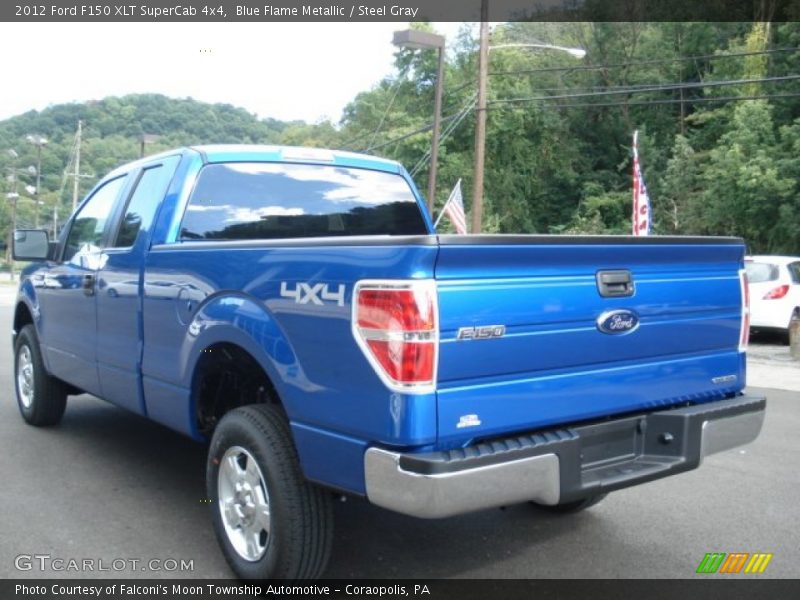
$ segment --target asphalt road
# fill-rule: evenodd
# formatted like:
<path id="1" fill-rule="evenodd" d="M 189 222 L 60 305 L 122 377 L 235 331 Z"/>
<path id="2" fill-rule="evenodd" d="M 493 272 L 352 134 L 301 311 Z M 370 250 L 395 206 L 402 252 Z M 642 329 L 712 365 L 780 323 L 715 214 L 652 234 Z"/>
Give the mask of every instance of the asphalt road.
<path id="1" fill-rule="evenodd" d="M 800 573 L 800 468 L 800 396 L 796 391 L 760 390 L 769 396 L 768 414 L 761 437 L 750 446 L 708 458 L 699 470 L 614 493 L 596 507 L 577 515 L 556 517 L 525 505 L 436 521 L 423 521 L 386 512 L 356 498 L 337 504 L 334 552 L 326 577 L 337 578 L 550 578 L 690 578 L 706 552 L 772 552 L 774 556 L 763 577 L 798 577 Z M 39 570 L 20 571 L 14 566 L 18 555 L 47 555 L 53 558 L 102 560 L 107 569 L 114 559 L 171 559 L 193 561 L 193 572 L 142 571 L 141 563 L 118 572 L 94 572 L 94 576 L 155 577 L 232 577 L 216 543 L 209 523 L 209 505 L 203 503 L 205 448 L 164 428 L 88 396 L 71 398 L 63 424 L 53 429 L 36 429 L 22 423 L 13 395 L 10 344 L 3 340 L 0 344 L 0 578 L 41 577 Z M 11 294 L 0 288 L 0 331 L 10 331 Z M 92 572 L 50 571 L 44 575 L 64 577 L 92 577 Z"/>

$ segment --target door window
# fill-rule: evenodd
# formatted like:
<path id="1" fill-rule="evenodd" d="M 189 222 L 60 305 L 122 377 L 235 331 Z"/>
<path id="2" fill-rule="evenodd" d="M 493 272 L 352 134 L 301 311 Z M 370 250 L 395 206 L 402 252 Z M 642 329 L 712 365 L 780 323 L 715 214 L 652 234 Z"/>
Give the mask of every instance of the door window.
<path id="1" fill-rule="evenodd" d="M 126 177 L 123 176 L 108 182 L 98 189 L 94 194 L 80 210 L 74 219 L 67 240 L 63 260 L 69 262 L 74 263 L 78 257 L 94 253 L 103 247 L 103 241 L 106 224 L 112 212 L 116 200 L 124 184 Z"/>
<path id="2" fill-rule="evenodd" d="M 123 248 L 133 246 L 141 229 L 148 230 L 160 201 L 164 196 L 168 182 L 164 176 L 165 170 L 160 164 L 158 166 L 144 170 L 137 184 L 136 189 L 128 204 L 115 241 L 113 247 Z"/>

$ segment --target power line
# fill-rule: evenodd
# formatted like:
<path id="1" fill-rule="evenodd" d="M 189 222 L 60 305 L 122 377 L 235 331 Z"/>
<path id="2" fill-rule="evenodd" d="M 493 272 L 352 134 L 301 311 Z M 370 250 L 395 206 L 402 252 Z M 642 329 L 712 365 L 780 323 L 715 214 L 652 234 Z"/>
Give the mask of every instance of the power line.
<path id="1" fill-rule="evenodd" d="M 370 150 L 375 150 L 392 144 L 396 142 L 404 140 L 415 135 L 429 131 L 433 128 L 433 122 L 396 138 L 393 138 L 383 143 L 372 146 Z M 458 113 L 441 118 L 442 124 L 458 117 Z M 365 149 L 357 150 L 355 152 L 363 152 Z"/>
<path id="2" fill-rule="evenodd" d="M 516 103 L 521 103 L 534 101 L 567 99 L 571 98 L 603 96 L 640 93 L 656 91 L 668 91 L 684 89 L 718 87 L 787 81 L 800 79 L 800 75 L 790 75 L 786 76 L 732 80 L 726 80 L 706 82 L 688 82 L 675 84 L 659 85 L 649 87 L 624 90 L 610 90 L 584 93 L 510 98 L 492 100 L 489 104 Z M 696 101 L 692 98 L 691 102 Z"/>
<path id="3" fill-rule="evenodd" d="M 448 138 L 463 120 L 472 110 L 476 104 L 477 100 L 477 91 L 464 106 L 461 112 L 453 122 L 449 124 L 442 136 L 440 142 Z M 419 160 L 411 170 L 409 174 L 413 176 L 430 161 L 431 153 L 429 149 Z"/>
<path id="4" fill-rule="evenodd" d="M 600 85 L 584 87 L 567 87 L 563 85 L 556 87 L 537 88 L 536 91 L 541 92 L 558 92 L 568 89 L 572 92 L 584 92 L 613 90 L 617 90 L 622 93 L 630 91 L 634 91 L 640 88 L 647 88 L 670 85 L 680 85 L 672 82 L 650 82 L 644 83 L 610 86 Z M 455 91 L 462 90 L 466 85 L 457 87 Z M 683 83 L 692 83 L 690 82 L 680 82 Z"/>
<path id="5" fill-rule="evenodd" d="M 723 54 L 711 54 L 641 61 L 603 65 L 583 65 L 564 67 L 552 67 L 507 71 L 490 72 L 489 76 L 583 70 L 598 70 L 702 60 L 713 60 L 772 54 L 787 52 L 798 52 L 797 48 L 787 47 L 758 51 Z M 647 91 L 661 91 L 687 89 L 693 87 L 714 87 L 724 84 L 713 82 L 700 84 L 693 82 L 682 84 L 644 84 L 633 84 L 629 86 L 607 87 L 575 88 L 581 90 L 598 90 L 592 94 L 588 93 L 584 96 L 601 95 L 612 95 L 626 93 L 635 93 Z M 412 132 L 376 145 L 371 145 L 359 151 L 379 149 L 417 134 L 432 130 L 432 123 Z M 534 101 L 548 99 L 564 99 L 576 96 L 570 95 L 538 97 L 496 100 L 489 103 Z M 348 148 L 351 144 L 375 134 L 368 132 L 355 137 L 343 144 L 342 148 Z M 475 83 L 474 79 L 446 92 L 446 95 L 452 95 Z M 460 112 L 443 118 L 442 122 L 458 118 Z M 590 103 L 585 106 L 603 106 L 611 104 Z M 556 91 L 563 88 L 545 88 L 540 91 Z M 689 103 L 697 101 L 697 99 L 692 99 L 683 101 Z M 780 80 L 781 79 L 765 79 L 761 82 Z"/>
<path id="6" fill-rule="evenodd" d="M 587 93 L 540 96 L 492 100 L 489 104 L 519 103 L 528 102 L 542 102 L 542 106 L 548 106 L 543 102 L 574 98 L 619 95 L 627 93 L 639 93 L 655 91 L 669 91 L 681 89 L 743 85 L 753 83 L 767 83 L 781 81 L 787 81 L 800 79 L 800 75 L 778 77 L 719 81 L 709 82 L 688 82 L 680 84 L 659 85 L 642 88 L 629 89 L 624 91 L 610 90 Z M 561 105 L 567 108 L 572 107 L 598 107 L 632 105 L 684 103 L 692 104 L 698 102 L 747 99 L 766 99 L 776 97 L 794 97 L 790 95 L 761 95 L 757 97 L 732 96 L 716 98 L 699 98 L 656 101 L 638 101 L 606 103 L 576 103 Z M 423 127 L 371 147 L 372 151 L 394 144 L 418 134 L 430 131 L 433 125 L 429 123 Z M 442 123 L 448 122 L 454 119 L 463 119 L 462 112 L 443 117 Z"/>
<path id="7" fill-rule="evenodd" d="M 341 149 L 347 149 L 354 143 L 364 139 L 372 135 L 372 131 L 367 131 L 367 132 L 360 134 L 357 136 L 340 145 Z"/>
<path id="8" fill-rule="evenodd" d="M 687 101 L 673 98 L 673 99 L 635 101 L 627 102 L 584 103 L 548 104 L 542 104 L 540 107 L 550 109 L 559 109 L 595 107 L 639 106 L 675 104 Z M 789 98 L 800 97 L 800 92 L 792 93 L 765 94 L 745 96 L 733 96 L 701 98 L 692 100 L 692 103 L 699 102 L 743 101 L 748 100 Z"/>
<path id="9" fill-rule="evenodd" d="M 388 103 L 384 112 L 373 134 L 369 145 L 366 149 L 367 152 L 371 149 L 376 137 L 384 123 L 385 120 L 394 103 L 403 82 L 407 69 L 403 69 L 398 75 L 397 79 L 394 86 L 394 91 L 389 103 Z"/>
<path id="10" fill-rule="evenodd" d="M 797 48 L 788 47 L 790 48 L 781 48 L 759 51 L 734 53 L 728 54 L 714 54 L 683 57 L 679 57 L 668 59 L 657 59 L 605 65 L 577 65 L 565 67 L 549 67 L 508 71 L 494 71 L 489 73 L 490 76 L 503 75 L 511 75 L 531 73 L 557 72 L 562 71 L 585 71 L 609 69 L 672 63 L 688 61 L 724 59 L 751 56 L 772 54 L 786 52 L 798 52 Z"/>
<path id="11" fill-rule="evenodd" d="M 373 135 L 373 132 L 367 131 L 356 136 L 339 146 L 345 150 L 350 147 L 356 142 L 360 141 Z M 470 81 L 452 90 L 443 90 L 443 96 L 450 96 L 460 91 L 469 86 L 474 84 L 474 81 Z M 368 150 L 372 150 L 389 145 L 390 142 L 367 147 L 363 149 L 353 151 L 362 152 Z M 433 126 L 432 124 L 410 133 L 407 137 L 431 130 Z M 452 119 L 458 117 L 458 113 L 454 113 L 445 118 Z M 443 116 L 442 123 L 443 125 L 445 121 Z"/>
<path id="12" fill-rule="evenodd" d="M 602 85 L 583 87 L 568 87 L 564 86 L 545 88 L 536 88 L 536 92 L 561 92 L 568 90 L 571 92 L 590 92 L 617 91 L 620 93 L 625 93 L 638 91 L 644 88 L 658 88 L 661 86 L 674 86 L 692 83 L 698 83 L 693 81 L 679 82 L 665 82 L 652 82 L 626 85 L 606 86 Z"/>
<path id="13" fill-rule="evenodd" d="M 783 52 L 798 51 L 798 48 L 781 48 L 769 50 L 735 53 L 723 55 L 704 55 L 684 57 L 679 57 L 672 59 L 658 59 L 625 63 L 619 63 L 607 65 L 580 65 L 565 67 L 553 67 L 505 71 L 489 71 L 489 76 L 550 72 L 584 70 L 599 70 L 617 68 L 689 61 L 696 60 L 733 58 L 778 53 Z M 446 95 L 454 94 L 476 83 L 477 79 L 472 79 L 452 90 L 444 91 Z M 559 90 L 563 88 L 546 88 L 541 91 Z M 591 88 L 577 88 L 581 89 L 593 89 Z"/>

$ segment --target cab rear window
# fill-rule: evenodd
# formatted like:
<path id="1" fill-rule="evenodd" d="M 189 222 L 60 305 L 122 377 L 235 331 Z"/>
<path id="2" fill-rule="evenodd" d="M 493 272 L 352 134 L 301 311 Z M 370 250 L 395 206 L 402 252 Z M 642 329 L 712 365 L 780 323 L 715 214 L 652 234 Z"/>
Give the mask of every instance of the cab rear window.
<path id="1" fill-rule="evenodd" d="M 427 230 L 414 195 L 407 182 L 400 175 L 372 170 L 323 165 L 272 163 L 226 163 L 206 165 L 200 173 L 188 203 L 180 229 L 180 240 L 249 240 L 333 236 L 382 235 L 426 235 Z"/>

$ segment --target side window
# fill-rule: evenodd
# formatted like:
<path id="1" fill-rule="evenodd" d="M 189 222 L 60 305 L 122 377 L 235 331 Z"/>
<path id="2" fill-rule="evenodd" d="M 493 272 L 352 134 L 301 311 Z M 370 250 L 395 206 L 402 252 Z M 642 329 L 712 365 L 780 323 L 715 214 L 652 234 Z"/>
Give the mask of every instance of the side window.
<path id="1" fill-rule="evenodd" d="M 779 274 L 777 266 L 772 264 L 755 262 L 746 262 L 745 265 L 748 281 L 750 283 L 759 283 L 771 281 L 775 281 L 779 278 Z"/>
<path id="2" fill-rule="evenodd" d="M 788 267 L 792 280 L 793 284 L 800 284 L 800 262 L 789 263 Z"/>
<path id="3" fill-rule="evenodd" d="M 128 204 L 115 241 L 112 247 L 129 247 L 134 245 L 137 235 L 141 229 L 148 229 L 152 221 L 160 201 L 163 197 L 168 183 L 165 176 L 165 169 L 159 164 L 158 166 L 144 170 L 137 183 L 135 191 Z"/>
<path id="4" fill-rule="evenodd" d="M 73 221 L 67 240 L 63 259 L 70 262 L 78 252 L 84 253 L 102 248 L 103 235 L 107 221 L 110 216 L 116 200 L 124 184 L 126 177 L 123 176 L 108 182 L 98 189 L 78 213 Z"/>

